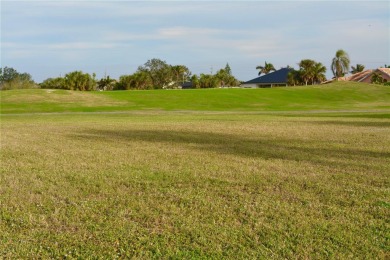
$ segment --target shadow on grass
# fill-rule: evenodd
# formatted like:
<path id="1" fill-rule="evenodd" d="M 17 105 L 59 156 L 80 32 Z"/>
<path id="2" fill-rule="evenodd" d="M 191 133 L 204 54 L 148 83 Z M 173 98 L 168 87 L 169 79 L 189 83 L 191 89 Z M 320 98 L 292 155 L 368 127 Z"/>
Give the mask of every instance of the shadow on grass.
<path id="1" fill-rule="evenodd" d="M 230 154 L 236 156 L 270 159 L 279 159 L 284 160 L 309 162 L 326 166 L 332 166 L 336 163 L 342 167 L 349 167 L 352 163 L 356 166 L 365 166 L 367 160 L 390 158 L 390 152 L 378 152 L 336 147 L 332 148 L 332 144 L 313 141 L 304 141 L 297 139 L 270 139 L 260 135 L 256 139 L 234 134 L 213 133 L 207 132 L 159 130 L 100 130 L 92 129 L 84 132 L 72 135 L 72 138 L 81 139 L 90 139 L 98 141 L 125 143 L 138 141 L 152 143 L 163 143 L 169 145 L 181 145 L 190 149 L 197 149 L 201 151 L 210 151 L 222 154 Z"/>
<path id="2" fill-rule="evenodd" d="M 322 125 L 339 125 L 348 126 L 367 127 L 390 127 L 390 121 L 341 121 L 331 120 L 328 120 L 324 121 L 306 121 L 305 123 L 315 124 Z"/>
<path id="3" fill-rule="evenodd" d="M 390 112 L 388 113 L 357 113 L 359 112 L 353 113 L 345 113 L 339 112 L 341 113 L 313 113 L 289 114 L 285 114 L 281 116 L 288 117 L 312 117 L 314 116 L 320 118 L 354 118 L 375 119 L 390 119 Z"/>

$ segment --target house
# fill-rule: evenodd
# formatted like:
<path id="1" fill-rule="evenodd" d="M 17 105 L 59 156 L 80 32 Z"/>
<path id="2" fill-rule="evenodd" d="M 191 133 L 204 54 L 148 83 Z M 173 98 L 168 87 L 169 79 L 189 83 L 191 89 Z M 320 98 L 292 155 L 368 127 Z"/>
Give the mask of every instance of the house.
<path id="1" fill-rule="evenodd" d="M 289 68 L 281 68 L 281 69 L 248 81 L 241 84 L 241 87 L 246 88 L 261 88 L 272 87 L 287 86 L 287 81 L 288 73 L 293 69 Z"/>
<path id="2" fill-rule="evenodd" d="M 371 69 L 356 73 L 346 77 L 341 77 L 337 80 L 342 81 L 353 81 L 358 82 L 371 83 L 371 79 L 372 77 L 375 73 L 381 76 L 385 82 L 390 82 L 390 68 L 379 68 L 377 69 Z"/>
<path id="3" fill-rule="evenodd" d="M 193 87 L 193 83 L 191 82 L 184 82 L 180 84 L 179 87 L 179 88 L 184 89 L 192 89 Z"/>

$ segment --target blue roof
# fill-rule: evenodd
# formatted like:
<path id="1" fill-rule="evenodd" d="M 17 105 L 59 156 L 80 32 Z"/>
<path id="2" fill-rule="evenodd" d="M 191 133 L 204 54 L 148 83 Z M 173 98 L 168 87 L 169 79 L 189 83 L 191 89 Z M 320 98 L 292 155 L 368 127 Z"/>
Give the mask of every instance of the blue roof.
<path id="1" fill-rule="evenodd" d="M 243 83 L 244 84 L 283 84 L 287 82 L 287 77 L 288 73 L 293 69 L 290 68 L 283 68 L 281 69 L 262 76 L 256 78 Z"/>

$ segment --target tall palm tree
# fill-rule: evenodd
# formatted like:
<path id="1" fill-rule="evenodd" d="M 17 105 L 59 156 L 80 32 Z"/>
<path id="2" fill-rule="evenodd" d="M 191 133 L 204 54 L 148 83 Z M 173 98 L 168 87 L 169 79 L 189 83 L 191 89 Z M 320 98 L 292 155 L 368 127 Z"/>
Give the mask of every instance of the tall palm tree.
<path id="1" fill-rule="evenodd" d="M 277 70 L 275 69 L 273 64 L 272 63 L 268 63 L 266 61 L 264 66 L 260 66 L 260 65 L 256 67 L 256 69 L 260 70 L 258 74 L 260 76 L 262 73 L 267 74 L 272 71 L 273 71 Z"/>
<path id="2" fill-rule="evenodd" d="M 336 52 L 336 56 L 333 58 L 331 66 L 331 69 L 333 73 L 337 80 L 339 77 L 343 77 L 348 71 L 350 62 L 349 55 L 344 50 L 340 49 Z"/>
<path id="3" fill-rule="evenodd" d="M 357 64 L 356 67 L 352 66 L 351 67 L 352 70 L 350 72 L 353 74 L 357 74 L 355 73 L 362 72 L 364 70 L 365 66 L 361 64 Z"/>
<path id="4" fill-rule="evenodd" d="M 322 63 L 318 62 L 319 63 L 315 63 L 313 69 L 313 75 L 312 84 L 318 83 L 317 84 L 322 82 L 326 80 L 326 78 L 325 74 L 327 69 L 326 68 Z"/>
<path id="5" fill-rule="evenodd" d="M 300 74 L 302 79 L 305 83 L 307 86 L 309 81 L 313 82 L 314 77 L 315 73 L 314 69 L 316 62 L 313 60 L 307 59 L 303 59 L 305 60 L 301 60 L 299 64 L 298 64 L 300 68 Z"/>

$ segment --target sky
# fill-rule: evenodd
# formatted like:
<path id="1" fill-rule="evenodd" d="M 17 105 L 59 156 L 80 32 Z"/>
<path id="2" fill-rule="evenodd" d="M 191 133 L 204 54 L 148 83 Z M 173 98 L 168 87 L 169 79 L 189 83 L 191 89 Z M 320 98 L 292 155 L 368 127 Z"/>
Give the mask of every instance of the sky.
<path id="1" fill-rule="evenodd" d="M 241 81 L 246 81 L 257 77 L 256 66 L 271 63 L 278 69 L 288 65 L 297 69 L 299 61 L 303 59 L 312 59 L 327 66 L 327 78 L 333 77 L 330 68 L 331 61 L 338 49 L 343 49 L 350 55 L 351 65 L 362 64 L 368 69 L 381 67 L 390 63 L 390 1 L 199 1 L 92 1 L 67 1 L 63 0 L 39 1 L 1 1 L 1 67 L 12 67 L 21 73 L 28 72 L 38 84 L 48 78 L 62 76 L 77 69 L 90 74 L 95 73 L 98 79 L 108 75 L 113 78 L 134 73 L 138 68 L 150 59 L 157 58 L 163 60 L 172 65 L 186 65 L 193 74 L 214 73 L 224 67 L 228 62 L 234 76 Z"/>

